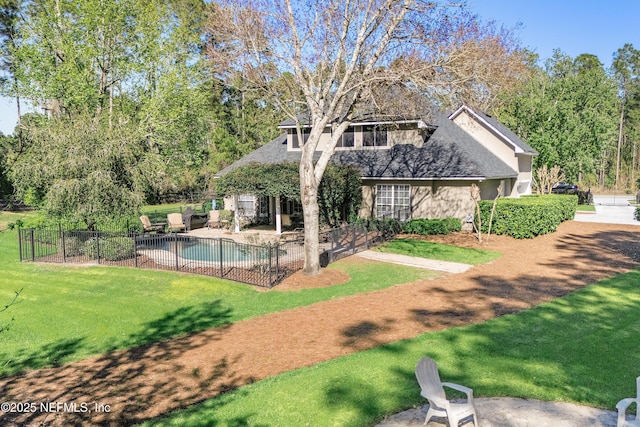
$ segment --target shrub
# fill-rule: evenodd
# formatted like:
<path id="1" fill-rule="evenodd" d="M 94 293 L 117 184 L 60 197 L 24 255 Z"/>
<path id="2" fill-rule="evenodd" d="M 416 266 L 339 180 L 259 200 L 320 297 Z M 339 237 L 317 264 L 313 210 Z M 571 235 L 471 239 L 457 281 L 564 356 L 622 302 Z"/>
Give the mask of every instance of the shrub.
<path id="1" fill-rule="evenodd" d="M 86 241 L 83 246 L 82 251 L 85 255 L 92 259 L 104 259 L 110 261 L 115 261 L 133 258 L 135 255 L 135 250 L 132 238 L 122 236 L 120 237 L 112 237 L 106 238 L 102 237 L 98 238 L 92 238 Z"/>
<path id="2" fill-rule="evenodd" d="M 441 235 L 461 231 L 462 224 L 461 220 L 457 218 L 435 219 L 430 219 L 423 218 L 419 219 L 413 219 L 404 224 L 403 229 L 404 232 L 409 234 L 430 235 Z"/>
<path id="3" fill-rule="evenodd" d="M 61 254 L 64 252 L 65 256 L 70 256 L 70 257 L 82 255 L 83 251 L 83 246 L 85 242 L 77 236 L 65 236 L 64 240 L 59 238 L 57 242 L 58 253 Z M 63 241 L 64 243 L 64 249 L 63 246 Z"/>
<path id="4" fill-rule="evenodd" d="M 594 201 L 593 200 L 593 196 L 589 189 L 588 191 L 579 190 L 577 193 L 578 197 L 578 204 L 581 205 L 593 205 Z"/>
<path id="5" fill-rule="evenodd" d="M 371 219 L 361 220 L 356 223 L 364 223 L 369 231 L 381 231 L 385 235 L 393 235 L 401 232 L 403 227 L 401 222 L 396 219 L 389 218 L 391 219 Z"/>
<path id="6" fill-rule="evenodd" d="M 532 238 L 539 235 L 555 232 L 559 224 L 574 217 L 578 199 L 577 195 L 540 195 L 517 198 L 510 198 L 498 199 L 491 229 L 491 233 L 509 235 L 515 238 Z M 483 234 L 488 232 L 489 222 L 493 201 L 488 200 L 479 202 L 480 206 Z M 474 224 L 478 224 L 477 217 Z"/>

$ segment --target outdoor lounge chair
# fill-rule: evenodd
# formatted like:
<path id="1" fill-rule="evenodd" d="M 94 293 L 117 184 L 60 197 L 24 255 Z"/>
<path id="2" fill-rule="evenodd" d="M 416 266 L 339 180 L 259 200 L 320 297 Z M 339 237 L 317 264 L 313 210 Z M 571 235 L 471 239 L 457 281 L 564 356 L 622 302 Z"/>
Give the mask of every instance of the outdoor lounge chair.
<path id="1" fill-rule="evenodd" d="M 147 215 L 141 215 L 140 219 L 142 223 L 144 232 L 163 232 L 165 227 L 166 223 L 151 223 Z"/>
<path id="2" fill-rule="evenodd" d="M 209 212 L 209 216 L 208 220 L 206 224 L 207 228 L 211 228 L 215 227 L 218 228 L 220 227 L 222 223 L 220 217 L 220 211 L 218 210 L 210 210 Z"/>
<path id="3" fill-rule="evenodd" d="M 421 396 L 425 397 L 429 402 L 429 407 L 424 424 L 426 425 L 432 417 L 439 417 L 448 419 L 450 427 L 458 427 L 460 421 L 472 417 L 473 425 L 477 427 L 478 423 L 477 417 L 473 401 L 473 393 L 472 389 L 456 384 L 447 382 L 441 382 L 436 362 L 432 358 L 424 357 L 419 361 L 415 371 L 416 376 L 421 388 Z M 455 402 L 447 400 L 444 388 L 445 386 L 452 389 L 460 391 L 466 394 L 467 398 L 466 402 Z"/>
<path id="4" fill-rule="evenodd" d="M 636 377 L 636 398 L 626 398 L 619 401 L 616 406 L 618 413 L 617 423 L 617 427 L 640 427 L 640 410 L 638 410 L 638 406 L 640 403 L 640 377 Z M 626 420 L 626 411 L 629 406 L 635 403 L 636 405 L 636 414 L 632 420 Z"/>
<path id="5" fill-rule="evenodd" d="M 186 231 L 186 227 L 183 221 L 182 214 L 178 213 L 172 213 L 167 215 L 167 219 L 168 225 L 167 227 L 169 231 Z"/>

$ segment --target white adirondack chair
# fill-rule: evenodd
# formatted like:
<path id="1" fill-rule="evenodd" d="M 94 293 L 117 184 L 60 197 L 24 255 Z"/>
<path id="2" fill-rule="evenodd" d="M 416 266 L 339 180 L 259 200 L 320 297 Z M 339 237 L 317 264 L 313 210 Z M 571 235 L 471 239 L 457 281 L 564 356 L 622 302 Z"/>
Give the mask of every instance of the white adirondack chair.
<path id="1" fill-rule="evenodd" d="M 459 422 L 472 416 L 473 426 L 478 427 L 477 417 L 473 401 L 473 393 L 472 389 L 456 384 L 447 382 L 441 382 L 436 362 L 430 358 L 424 357 L 419 361 L 415 371 L 416 376 L 421 388 L 421 395 L 429 401 L 429 407 L 424 424 L 426 425 L 432 417 L 448 418 L 450 427 L 459 427 Z M 466 402 L 452 402 L 447 399 L 444 387 L 446 387 L 463 392 L 468 396 Z"/>
<path id="2" fill-rule="evenodd" d="M 640 427 L 640 410 L 638 410 L 638 406 L 640 403 L 640 377 L 636 377 L 636 398 L 626 398 L 621 400 L 617 403 L 616 408 L 618 412 L 617 427 Z M 634 403 L 636 404 L 636 414 L 632 420 L 627 420 L 626 413 L 627 408 Z"/>

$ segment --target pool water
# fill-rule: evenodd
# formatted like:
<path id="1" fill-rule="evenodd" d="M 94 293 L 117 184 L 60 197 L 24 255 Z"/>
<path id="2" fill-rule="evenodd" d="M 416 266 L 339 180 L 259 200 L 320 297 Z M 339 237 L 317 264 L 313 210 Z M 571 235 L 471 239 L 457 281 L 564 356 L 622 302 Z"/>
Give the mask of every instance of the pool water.
<path id="1" fill-rule="evenodd" d="M 200 242 L 194 243 L 184 242 L 180 253 L 180 257 L 191 260 L 210 262 L 219 262 L 222 254 L 222 261 L 249 261 L 268 258 L 270 253 L 268 248 L 257 247 L 238 244 L 233 241 L 222 240 L 222 251 L 220 251 L 220 242 Z"/>

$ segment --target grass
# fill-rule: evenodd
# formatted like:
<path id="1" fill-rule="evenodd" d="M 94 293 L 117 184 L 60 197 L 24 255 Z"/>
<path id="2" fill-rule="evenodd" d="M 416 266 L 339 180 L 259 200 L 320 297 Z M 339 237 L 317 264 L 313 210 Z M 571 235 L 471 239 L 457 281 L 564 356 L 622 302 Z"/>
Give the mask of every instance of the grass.
<path id="1" fill-rule="evenodd" d="M 439 244 L 422 240 L 399 238 L 383 244 L 376 249 L 380 251 L 417 257 L 428 258 L 443 261 L 457 262 L 475 265 L 487 263 L 493 261 L 501 256 L 500 252 L 459 247 L 448 245 Z"/>
<path id="2" fill-rule="evenodd" d="M 7 230 L 9 224 L 14 224 L 19 220 L 24 220 L 34 214 L 31 212 L 14 212 L 0 211 L 0 231 Z"/>
<path id="3" fill-rule="evenodd" d="M 15 319 L 10 330 L 1 335 L 0 358 L 0 375 L 64 363 L 117 349 L 128 348 L 192 332 L 215 327 L 262 315 L 344 296 L 373 291 L 398 284 L 437 277 L 439 273 L 376 262 L 336 263 L 329 267 L 344 271 L 352 278 L 349 282 L 331 287 L 287 292 L 260 292 L 251 286 L 214 278 L 170 272 L 114 267 L 92 267 L 18 262 L 17 231 L 9 230 L 0 233 L 0 304 L 8 303 L 16 291 L 23 289 L 17 303 L 4 313 L 0 313 L 0 326 L 13 315 Z"/>
<path id="4" fill-rule="evenodd" d="M 636 271 L 603 281 L 567 296 L 517 314 L 504 316 L 479 324 L 426 334 L 415 339 L 398 342 L 269 378 L 175 413 L 166 418 L 154 420 L 145 424 L 157 426 L 187 426 L 210 425 L 230 426 L 251 425 L 260 426 L 283 425 L 370 426 L 389 414 L 426 403 L 421 397 L 413 371 L 418 359 L 426 355 L 438 360 L 442 380 L 455 382 L 472 387 L 476 397 L 505 396 L 570 402 L 611 409 L 619 399 L 635 395 L 635 378 L 640 370 L 640 355 L 638 339 L 640 335 L 640 272 Z"/>
<path id="5" fill-rule="evenodd" d="M 578 212 L 595 212 L 596 210 L 595 206 L 593 205 L 578 205 L 577 209 L 575 210 Z"/>

